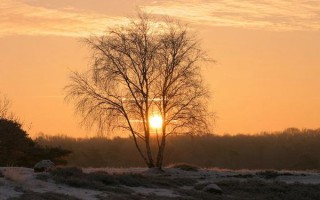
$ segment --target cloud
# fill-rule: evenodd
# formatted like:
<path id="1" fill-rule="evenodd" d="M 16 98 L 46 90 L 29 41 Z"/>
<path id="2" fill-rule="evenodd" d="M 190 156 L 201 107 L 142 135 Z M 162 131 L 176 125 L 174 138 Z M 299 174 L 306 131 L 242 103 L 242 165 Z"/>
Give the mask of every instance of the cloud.
<path id="1" fill-rule="evenodd" d="M 107 26 L 126 22 L 126 18 L 104 15 L 82 10 L 78 10 L 67 8 L 53 9 L 29 5 L 25 3 L 12 0 L 0 0 L 0 36 L 13 35 L 49 35 L 72 36 L 85 36 L 89 34 L 95 34 L 103 32 Z"/>
<path id="2" fill-rule="evenodd" d="M 140 8 L 148 12 L 160 15 L 167 15 L 191 22 L 195 25 L 199 25 L 225 27 L 239 27 L 243 28 L 276 31 L 292 31 L 296 30 L 311 31 L 320 31 L 320 0 L 169 0 L 153 1 L 139 0 Z M 127 19 L 119 14 L 117 15 L 109 13 L 107 15 L 94 9 L 88 10 L 74 6 L 69 2 L 68 7 L 60 6 L 45 6 L 41 4 L 32 3 L 34 0 L 0 0 L 0 37 L 8 35 L 54 35 L 78 37 L 102 33 L 109 26 L 127 23 Z M 56 0 L 57 4 L 59 3 L 63 0 Z M 118 7 L 114 9 L 118 9 L 127 9 Z M 50 2 L 54 4 L 55 0 Z M 98 3 L 95 7 L 99 7 Z"/>
<path id="3" fill-rule="evenodd" d="M 175 1 L 156 1 L 151 5 L 147 5 L 143 7 L 144 10 L 156 14 L 173 16 L 197 24 L 202 24 L 211 26 L 230 27 L 238 27 L 276 31 L 292 31 L 297 30 L 320 31 L 320 1 L 316 0 L 209 0 L 177 0 Z"/>

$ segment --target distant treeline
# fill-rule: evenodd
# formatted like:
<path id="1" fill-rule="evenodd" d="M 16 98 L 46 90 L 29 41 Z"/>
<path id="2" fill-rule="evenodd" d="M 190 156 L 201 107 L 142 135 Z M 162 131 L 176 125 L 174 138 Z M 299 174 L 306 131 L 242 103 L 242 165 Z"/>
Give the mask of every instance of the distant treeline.
<path id="1" fill-rule="evenodd" d="M 256 135 L 240 135 L 230 136 L 226 135 L 222 136 L 215 135 L 195 136 L 172 136 L 168 138 L 165 156 L 165 165 L 176 163 L 189 163 L 197 165 L 201 167 L 213 167 L 235 169 L 288 169 L 293 170 L 320 169 L 320 129 L 312 130 L 308 129 L 304 130 L 300 130 L 295 128 L 291 128 L 281 132 L 269 133 L 263 133 Z M 145 166 L 142 160 L 139 156 L 131 138 L 115 138 L 113 139 L 99 138 L 77 139 L 63 136 L 40 136 L 35 140 L 40 144 L 46 146 L 59 147 L 70 150 L 73 152 L 68 158 L 68 165 L 87 167 L 136 167 Z M 155 141 L 153 146 L 156 147 Z"/>

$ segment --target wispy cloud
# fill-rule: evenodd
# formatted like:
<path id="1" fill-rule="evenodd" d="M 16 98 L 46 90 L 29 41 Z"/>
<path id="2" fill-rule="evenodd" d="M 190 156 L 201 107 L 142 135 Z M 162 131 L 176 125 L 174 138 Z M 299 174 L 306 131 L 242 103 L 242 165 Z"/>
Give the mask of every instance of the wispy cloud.
<path id="1" fill-rule="evenodd" d="M 113 17 L 83 10 L 67 9 L 53 9 L 28 5 L 25 3 L 13 0 L 0 0 L 0 37 L 2 36 L 18 34 L 27 35 L 51 35 L 74 36 L 84 36 L 92 33 L 96 34 L 105 30 L 108 25 L 113 25 L 126 22 L 126 19 L 122 17 Z"/>
<path id="2" fill-rule="evenodd" d="M 253 29 L 259 29 L 277 31 L 305 30 L 318 31 L 320 30 L 320 0 L 184 0 L 168 1 L 157 1 L 152 4 L 142 7 L 147 11 L 156 14 L 167 15 L 181 18 L 181 19 L 192 22 L 196 24 L 203 24 L 211 26 L 234 27 L 241 27 Z"/>
<path id="3" fill-rule="evenodd" d="M 320 31 L 320 0 L 165 0 L 149 2 L 145 0 L 140 2 L 142 9 L 153 14 L 166 15 L 179 18 L 183 20 L 197 24 L 209 26 L 232 27 L 238 27 L 276 31 L 290 31 L 295 30 Z M 0 0 L 0 37 L 8 35 L 53 35 L 82 37 L 91 34 L 98 34 L 104 31 L 108 26 L 123 23 L 127 23 L 126 18 L 121 16 L 102 14 L 93 10 L 89 11 L 74 7 L 46 7 L 39 4 L 30 4 L 30 1 L 8 0 Z"/>

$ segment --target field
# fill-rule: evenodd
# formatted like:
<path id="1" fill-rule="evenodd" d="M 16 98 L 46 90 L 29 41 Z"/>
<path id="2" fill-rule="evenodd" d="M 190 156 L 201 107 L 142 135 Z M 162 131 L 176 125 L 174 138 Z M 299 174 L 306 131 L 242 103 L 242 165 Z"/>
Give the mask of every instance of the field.
<path id="1" fill-rule="evenodd" d="M 276 200 L 284 199 L 293 200 L 313 200 L 320 199 L 320 173 L 317 171 L 274 171 L 240 170 L 204 169 L 198 169 L 197 167 L 185 165 L 177 165 L 169 168 L 165 168 L 163 173 L 156 170 L 149 170 L 145 168 L 77 168 L 73 167 L 63 168 L 59 168 L 49 173 L 34 173 L 33 169 L 27 168 L 4 167 L 0 168 L 0 199 L 20 200 L 54 200 L 59 199 L 76 200 L 80 199 L 87 200 L 100 200 L 151 199 L 155 200 L 176 199 L 186 200 L 201 199 L 205 200 L 209 199 L 230 200 L 261 199 Z"/>

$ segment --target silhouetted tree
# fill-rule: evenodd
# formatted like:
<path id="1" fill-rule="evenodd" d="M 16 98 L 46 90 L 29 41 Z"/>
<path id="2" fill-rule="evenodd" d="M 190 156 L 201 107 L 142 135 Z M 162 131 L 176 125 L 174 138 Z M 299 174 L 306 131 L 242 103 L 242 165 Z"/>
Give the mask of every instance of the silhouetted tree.
<path id="1" fill-rule="evenodd" d="M 9 118 L 11 118 L 12 117 L 10 113 L 9 115 L 10 102 L 8 98 L 0 93 L 0 119 Z"/>
<path id="2" fill-rule="evenodd" d="M 76 109 L 83 117 L 83 123 L 90 126 L 97 124 L 100 130 L 118 128 L 130 132 L 140 155 L 148 167 L 162 167 L 164 150 L 167 136 L 174 134 L 197 134 L 209 132 L 207 120 L 208 114 L 206 104 L 208 97 L 208 91 L 203 85 L 199 62 L 205 60 L 205 55 L 194 36 L 190 35 L 188 28 L 174 21 L 156 21 L 141 12 L 137 20 L 132 20 L 129 25 L 111 28 L 105 35 L 90 38 L 85 41 L 93 52 L 93 62 L 89 70 L 84 73 L 74 72 L 71 77 L 71 83 L 66 88 L 68 94 L 66 99 L 75 101 Z M 156 114 L 161 115 L 163 121 L 159 129 L 160 138 L 157 131 L 150 127 L 150 116 Z M 153 154 L 150 144 L 150 137 L 151 133 L 156 133 L 158 149 L 156 159 L 153 158 Z M 139 140 L 144 141 L 141 147 Z"/>

